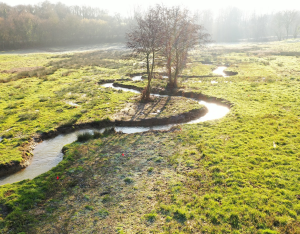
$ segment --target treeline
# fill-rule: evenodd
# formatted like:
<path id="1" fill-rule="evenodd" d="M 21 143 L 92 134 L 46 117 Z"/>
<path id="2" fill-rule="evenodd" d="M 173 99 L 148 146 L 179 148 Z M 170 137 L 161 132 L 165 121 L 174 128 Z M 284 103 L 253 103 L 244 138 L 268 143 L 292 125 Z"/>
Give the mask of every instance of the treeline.
<path id="1" fill-rule="evenodd" d="M 19 5 L 13 7 L 0 2 L 0 49 L 2 50 L 41 46 L 66 45 L 72 43 L 91 43 L 114 42 L 124 42 L 126 34 L 134 23 L 133 17 L 122 17 L 119 15 L 110 15 L 102 9 L 83 6 L 68 6 L 61 3 L 53 4 L 46 1 L 35 5 Z M 198 24 L 202 25 L 212 37 L 215 42 L 233 42 L 245 40 L 256 41 L 260 41 L 281 40 L 289 38 L 297 38 L 300 33 L 300 12 L 295 10 L 289 10 L 268 14 L 246 13 L 235 7 L 222 10 L 215 16 L 210 10 L 200 11 L 196 13 L 198 20 Z"/>
<path id="2" fill-rule="evenodd" d="M 115 42 L 124 41 L 124 36 L 131 22 L 130 18 L 123 18 L 118 15 L 110 16 L 106 11 L 96 8 L 81 6 L 67 6 L 61 3 L 53 4 L 47 1 L 34 5 L 20 5 L 13 7 L 0 2 L 0 49 L 5 50 L 5 49 L 20 48 L 31 46 L 62 45 L 73 43 L 88 43 Z"/>
<path id="3" fill-rule="evenodd" d="M 243 40 L 258 41 L 283 40 L 290 38 L 297 38 L 300 33 L 300 11 L 292 10 L 288 10 L 267 14 L 247 13 L 237 8 L 232 7 L 232 8 L 223 9 L 215 18 L 211 10 L 201 11 L 197 12 L 198 22 L 199 24 L 203 25 L 212 36 L 214 41 L 219 42 L 234 42 Z"/>

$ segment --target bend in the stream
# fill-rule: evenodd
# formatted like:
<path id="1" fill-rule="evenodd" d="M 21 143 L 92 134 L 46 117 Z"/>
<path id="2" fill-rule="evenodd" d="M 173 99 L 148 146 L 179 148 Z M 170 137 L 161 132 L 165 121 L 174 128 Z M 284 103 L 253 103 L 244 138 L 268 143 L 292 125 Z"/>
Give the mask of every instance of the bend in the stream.
<path id="1" fill-rule="evenodd" d="M 63 158 L 63 154 L 61 151 L 64 145 L 69 144 L 77 140 L 78 135 L 86 132 L 90 132 L 96 131 L 101 132 L 105 130 L 105 128 L 99 129 L 94 129 L 91 128 L 87 129 L 83 129 L 79 130 L 69 133 L 65 134 L 61 134 L 51 139 L 46 140 L 36 146 L 33 152 L 33 156 L 31 160 L 31 164 L 24 169 L 15 173 L 1 178 L 0 181 L 0 185 L 17 182 L 26 179 L 32 179 L 39 175 L 44 173 L 48 171 L 57 165 Z M 206 101 L 197 100 L 200 104 L 205 106 L 208 110 L 207 114 L 201 117 L 187 122 L 187 124 L 192 124 L 210 120 L 218 119 L 223 117 L 229 112 L 229 108 L 218 104 L 205 102 Z M 128 134 L 135 133 L 143 132 L 151 130 L 167 130 L 176 124 L 166 124 L 168 125 L 163 125 L 147 127 L 115 127 L 115 131 L 121 131 Z M 139 91 L 132 89 L 117 87 L 113 86 L 113 83 L 102 84 L 103 87 L 109 87 L 114 88 L 119 90 L 128 91 L 136 93 L 140 93 Z M 156 96 L 168 96 L 164 95 L 154 94 Z"/>

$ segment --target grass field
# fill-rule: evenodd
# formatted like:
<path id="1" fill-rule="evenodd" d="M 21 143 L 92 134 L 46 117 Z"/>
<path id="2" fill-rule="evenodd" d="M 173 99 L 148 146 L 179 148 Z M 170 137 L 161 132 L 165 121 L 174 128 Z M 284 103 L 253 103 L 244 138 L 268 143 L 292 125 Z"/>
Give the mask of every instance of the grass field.
<path id="1" fill-rule="evenodd" d="M 127 58 L 128 53 L 122 52 L 106 52 L 101 51 L 75 54 L 51 55 L 40 54 L 30 55 L 0 55 L 0 97 L 0 135 L 4 138 L 0 143 L 0 164 L 5 164 L 14 161 L 21 162 L 27 152 L 23 152 L 26 145 L 33 135 L 48 132 L 62 126 L 69 126 L 100 121 L 107 119 L 114 120 L 113 116 L 130 103 L 134 106 L 138 103 L 139 95 L 128 92 L 118 91 L 104 88 L 99 84 L 114 80 L 131 78 L 126 74 L 140 71 L 139 67 L 133 70 L 132 65 L 134 61 Z M 185 103 L 184 110 L 175 107 L 175 102 L 166 102 L 171 108 L 166 108 L 161 115 L 165 117 L 172 115 L 180 112 L 185 112 L 200 106 L 195 102 L 186 103 L 186 99 L 175 99 L 179 102 Z"/>
<path id="2" fill-rule="evenodd" d="M 189 125 L 179 125 L 166 132 L 150 132 L 128 135 L 109 131 L 99 138 L 84 142 L 77 142 L 64 147 L 65 155 L 64 160 L 50 171 L 34 179 L 0 187 L 0 228 L 3 233 L 207 233 L 300 233 L 300 107 L 300 54 L 300 44 L 292 41 L 274 43 L 208 47 L 205 51 L 193 51 L 185 75 L 211 75 L 211 71 L 218 65 L 229 65 L 228 71 L 239 72 L 236 76 L 226 77 L 183 78 L 180 83 L 185 92 L 191 91 L 225 99 L 234 104 L 227 116 L 218 120 Z M 1 144 L 12 158 L 19 149 L 15 146 L 11 148 L 3 144 L 16 145 L 38 131 L 48 131 L 56 126 L 83 121 L 92 121 L 98 118 L 109 118 L 123 108 L 125 103 L 134 95 L 105 89 L 96 84 L 103 79 L 119 79 L 118 82 L 143 87 L 142 82 L 121 81 L 127 74 L 142 72 L 137 62 L 129 59 L 116 59 L 117 54 L 111 55 L 107 52 L 103 58 L 98 54 L 93 65 L 84 60 L 85 55 L 76 55 L 66 58 L 54 56 L 52 63 L 43 62 L 44 55 L 35 55 L 41 57 L 39 66 L 55 70 L 53 74 L 23 78 L 10 78 L 6 73 L 2 78 L 6 80 L 1 89 L 1 131 L 5 131 L 13 123 L 15 127 L 4 134 L 9 134 Z M 167 79 L 156 79 L 152 86 L 164 89 Z M 28 117 L 21 121 L 20 108 L 27 109 Z M 64 102 L 70 101 L 81 105 L 80 110 Z M 32 109 L 44 110 L 45 116 L 40 112 L 30 113 Z M 213 63 L 207 67 L 199 61 L 205 61 Z M 100 106 L 105 110 L 97 116 Z M 53 123 L 43 117 L 49 116 Z M 83 98 L 87 98 L 86 102 L 79 102 Z M 17 99 L 18 94 L 25 97 Z M 77 68 L 72 61 L 77 61 Z"/>

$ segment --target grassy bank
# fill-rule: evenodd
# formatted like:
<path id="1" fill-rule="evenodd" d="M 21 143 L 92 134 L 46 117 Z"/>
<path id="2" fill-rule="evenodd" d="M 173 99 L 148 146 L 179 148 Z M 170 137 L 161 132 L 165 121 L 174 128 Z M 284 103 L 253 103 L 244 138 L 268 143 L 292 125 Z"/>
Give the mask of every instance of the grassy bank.
<path id="1" fill-rule="evenodd" d="M 180 125 L 167 132 L 151 132 L 127 135 L 118 133 L 112 133 L 84 143 L 74 143 L 65 148 L 65 158 L 57 167 L 33 180 L 2 186 L 0 190 L 2 220 L 1 225 L 3 232 L 48 233 L 224 233 L 300 233 L 300 156 L 299 152 L 300 138 L 300 99 L 300 85 L 299 65 L 300 59 L 297 54 L 300 50 L 300 43 L 281 42 L 277 44 L 242 45 L 227 47 L 215 47 L 205 51 L 194 51 L 190 66 L 203 66 L 196 61 L 211 61 L 213 65 L 226 64 L 230 65 L 227 70 L 238 72 L 237 76 L 227 77 L 188 78 L 181 81 L 184 91 L 200 92 L 208 95 L 225 99 L 234 104 L 229 114 L 220 120 L 206 122 L 190 125 Z M 164 88 L 163 79 L 156 79 L 154 86 Z M 126 84 L 139 86 L 140 83 L 126 81 Z"/>

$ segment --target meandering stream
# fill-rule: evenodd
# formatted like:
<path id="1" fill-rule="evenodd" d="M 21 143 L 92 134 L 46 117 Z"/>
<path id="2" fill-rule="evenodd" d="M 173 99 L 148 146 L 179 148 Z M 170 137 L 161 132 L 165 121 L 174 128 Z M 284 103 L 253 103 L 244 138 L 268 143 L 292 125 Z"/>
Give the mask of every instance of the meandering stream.
<path id="1" fill-rule="evenodd" d="M 52 168 L 56 166 L 63 158 L 63 154 L 61 151 L 64 145 L 69 144 L 77 140 L 78 135 L 86 132 L 90 132 L 97 131 L 102 132 L 106 129 L 93 129 L 88 129 L 78 130 L 74 132 L 66 134 L 61 134 L 57 136 L 52 139 L 46 140 L 41 143 L 37 145 L 33 151 L 33 156 L 30 165 L 24 169 L 13 174 L 7 176 L 0 179 L 0 185 L 17 182 L 26 179 L 32 179 L 39 175 L 48 171 Z M 208 103 L 201 100 L 197 100 L 199 104 L 204 105 L 208 109 L 208 113 L 206 115 L 194 120 L 188 122 L 185 124 L 192 124 L 210 120 L 218 119 L 223 117 L 229 112 L 229 108 L 216 104 L 212 103 Z M 170 125 L 165 125 L 146 127 L 115 127 L 116 131 L 121 131 L 128 134 L 148 131 L 151 130 L 167 130 L 176 124 L 168 124 Z M 136 90 L 118 87 L 114 87 L 112 83 L 108 83 L 101 86 L 105 87 L 109 87 L 114 88 L 120 90 L 141 93 Z M 132 79 L 135 80 L 140 80 L 142 76 L 137 76 Z M 164 95 L 154 94 L 157 96 L 166 96 Z"/>

